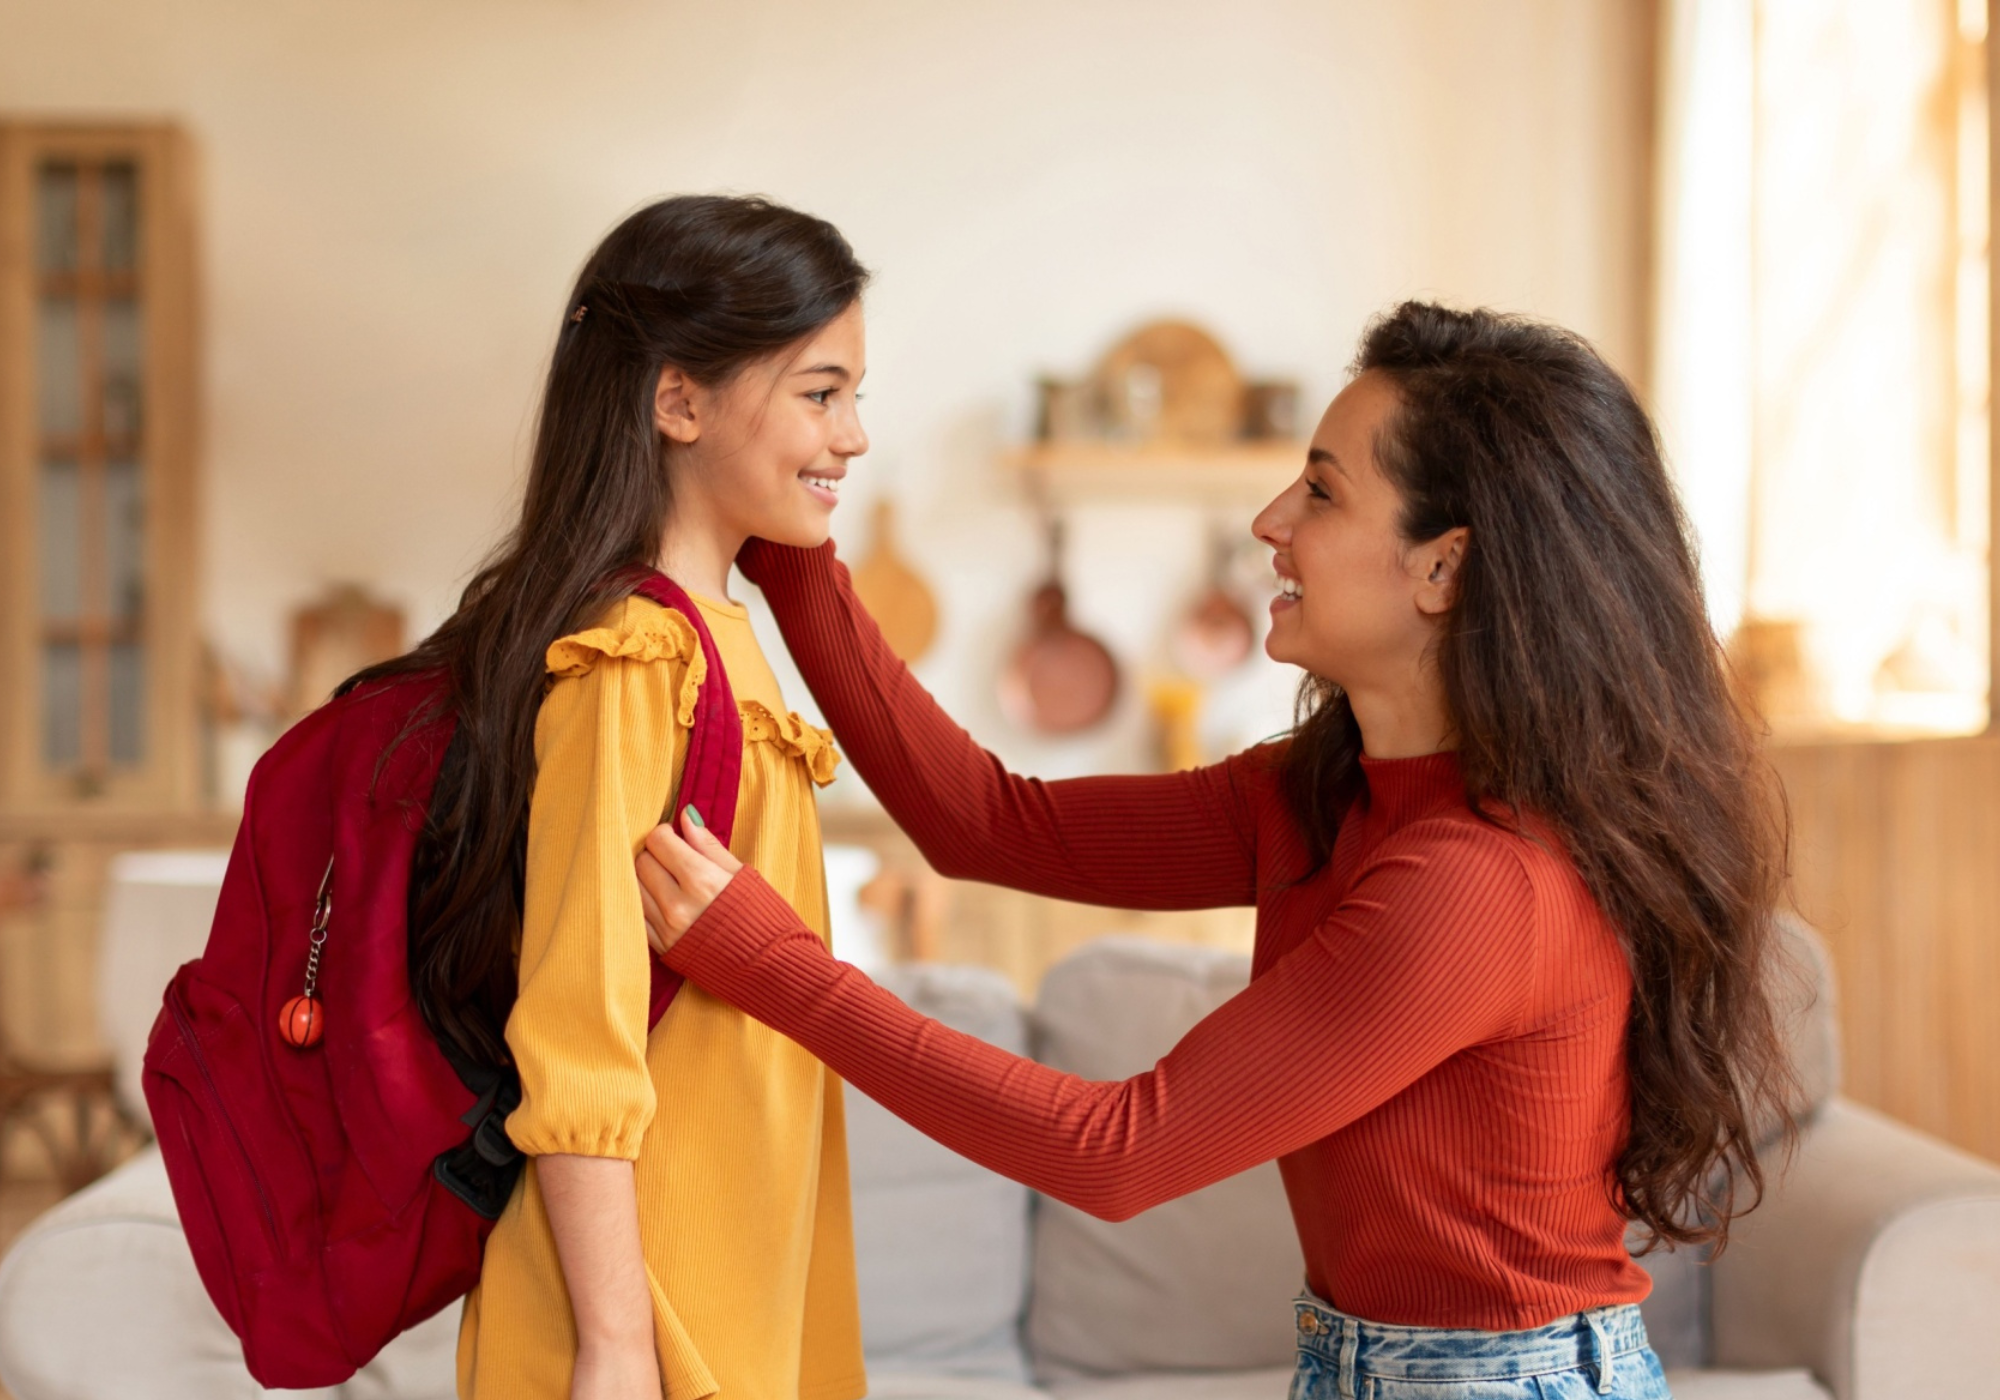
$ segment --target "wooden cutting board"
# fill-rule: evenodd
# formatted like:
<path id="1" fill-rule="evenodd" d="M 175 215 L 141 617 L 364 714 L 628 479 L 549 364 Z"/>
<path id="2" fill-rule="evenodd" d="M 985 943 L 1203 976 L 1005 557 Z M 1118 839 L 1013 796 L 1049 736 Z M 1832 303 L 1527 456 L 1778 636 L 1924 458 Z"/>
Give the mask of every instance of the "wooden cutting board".
<path id="1" fill-rule="evenodd" d="M 851 573 L 858 597 L 881 628 L 890 646 L 903 661 L 913 663 L 928 652 L 935 638 L 937 623 L 936 601 L 925 582 L 897 552 L 894 535 L 894 505 L 884 499 L 876 504 L 874 536 L 869 554 Z"/>
<path id="2" fill-rule="evenodd" d="M 1093 376 L 1114 431 L 1165 445 L 1216 446 L 1240 437 L 1244 418 L 1244 384 L 1227 353 L 1211 335 L 1188 322 L 1160 321 L 1139 328 L 1110 350 Z M 1130 377 L 1139 366 L 1150 371 L 1158 388 L 1157 419 L 1148 425 L 1132 421 L 1127 385 Z"/>

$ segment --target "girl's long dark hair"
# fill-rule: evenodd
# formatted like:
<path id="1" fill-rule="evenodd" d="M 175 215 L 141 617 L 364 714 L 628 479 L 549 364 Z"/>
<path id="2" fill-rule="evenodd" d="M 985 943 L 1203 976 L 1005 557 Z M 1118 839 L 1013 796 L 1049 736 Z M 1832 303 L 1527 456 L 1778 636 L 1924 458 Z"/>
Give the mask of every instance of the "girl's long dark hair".
<path id="1" fill-rule="evenodd" d="M 828 222 L 760 199 L 689 195 L 658 202 L 630 216 L 606 237 L 582 270 L 566 305 L 543 397 L 519 523 L 467 585 L 455 613 L 414 651 L 353 678 L 343 688 L 390 677 L 429 674 L 445 678 L 439 714 L 417 716 L 412 728 L 450 712 L 458 723 L 427 809 L 412 882 L 409 966 L 413 995 L 448 1054 L 461 1064 L 498 1066 L 509 1062 L 502 1031 L 514 1000 L 528 812 L 536 771 L 533 742 L 549 644 L 594 621 L 633 587 L 629 571 L 654 562 L 672 497 L 665 447 L 652 419 L 659 372 L 671 364 L 702 384 L 720 387 L 753 362 L 791 346 L 831 322 L 859 298 L 868 276 L 842 235 Z"/>
<path id="2" fill-rule="evenodd" d="M 1784 877 L 1787 821 L 1753 726 L 1734 698 L 1703 602 L 1694 550 L 1651 423 L 1629 386 L 1579 337 L 1528 319 L 1409 301 L 1369 327 L 1353 368 L 1389 379 L 1401 404 L 1374 446 L 1380 466 L 1404 499 L 1400 533 L 1414 544 L 1466 526 L 1468 549 L 1435 649 L 1470 803 L 1483 814 L 1531 813 L 1561 840 L 1600 906 L 1621 934 L 1635 982 L 1627 1046 L 1632 1116 L 1613 1182 L 1622 1209 L 1660 1242 L 1724 1241 L 1730 1218 L 1762 1197 L 1758 1139 L 1791 1135 L 1791 1071 L 1774 1006 L 1775 915 Z M 1339 687 L 1308 677 L 1284 765 L 1284 787 L 1320 863 L 1345 810 L 1361 790 L 1359 729 Z"/>

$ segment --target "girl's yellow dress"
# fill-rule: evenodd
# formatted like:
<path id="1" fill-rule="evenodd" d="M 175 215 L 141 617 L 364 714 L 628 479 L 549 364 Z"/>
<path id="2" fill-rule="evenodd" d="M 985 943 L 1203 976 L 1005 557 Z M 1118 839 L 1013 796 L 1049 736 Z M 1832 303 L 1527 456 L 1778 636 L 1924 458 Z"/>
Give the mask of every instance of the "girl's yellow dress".
<path id="1" fill-rule="evenodd" d="M 681 988 L 659 1025 L 647 1034 L 650 959 L 633 862 L 644 837 L 672 801 L 705 663 L 692 627 L 677 613 L 633 596 L 595 628 L 558 640 L 547 653 L 548 685 L 535 732 L 538 769 L 529 827 L 519 997 L 505 1032 L 522 1077 L 523 1101 L 506 1128 L 528 1156 L 564 1153 L 632 1159 L 659 1358 L 668 1400 L 853 1400 L 866 1392 L 854 1271 L 840 1081 L 802 1048 L 688 984 Z M 830 781 L 838 760 L 828 735 L 789 714 L 742 606 L 697 598 L 742 713 L 746 742 L 732 846 L 826 938 L 827 906 L 814 787 Z M 480 1284 L 466 1300 L 459 1346 L 459 1394 L 469 1400 L 568 1400 L 576 1343 L 572 1313 L 532 1161 L 488 1241 Z"/>

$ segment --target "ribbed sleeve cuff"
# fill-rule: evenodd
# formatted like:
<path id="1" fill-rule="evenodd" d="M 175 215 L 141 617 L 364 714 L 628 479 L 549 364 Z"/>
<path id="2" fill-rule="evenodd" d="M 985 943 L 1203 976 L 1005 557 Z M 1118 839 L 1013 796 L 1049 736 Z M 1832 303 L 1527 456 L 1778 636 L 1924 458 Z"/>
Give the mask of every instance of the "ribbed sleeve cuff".
<path id="1" fill-rule="evenodd" d="M 796 934 L 819 940 L 806 929 L 799 915 L 753 867 L 743 867 L 663 958 L 667 965 L 707 990 L 741 1006 L 753 966 L 762 952 Z"/>

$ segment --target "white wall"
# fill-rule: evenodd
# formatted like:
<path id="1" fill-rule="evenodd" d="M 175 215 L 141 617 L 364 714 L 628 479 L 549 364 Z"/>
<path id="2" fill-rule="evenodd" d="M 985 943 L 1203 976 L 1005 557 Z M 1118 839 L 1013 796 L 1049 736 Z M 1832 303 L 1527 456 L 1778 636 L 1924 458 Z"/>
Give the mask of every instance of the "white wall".
<path id="1" fill-rule="evenodd" d="M 1314 406 L 1332 391 L 1368 314 L 1413 293 L 1529 310 L 1575 326 L 1631 370 L 1640 344 L 1644 6 L 1636 0 L 1140 0 L 998 3 L 566 0 L 263 0 L 0 0 L 0 111 L 168 116 L 188 126 L 202 151 L 207 373 L 203 613 L 213 641 L 239 662 L 276 669 L 287 610 L 334 580 L 363 580 L 430 626 L 511 511 L 534 397 L 570 277 L 597 237 L 636 203 L 670 191 L 760 191 L 834 219 L 874 269 L 867 418 L 876 449 L 859 468 L 837 532 L 851 550 L 865 529 L 867 493 L 892 488 L 904 504 L 904 547 L 939 585 L 947 630 L 922 672 L 952 709 L 1016 763 L 1047 773 L 1144 762 L 1136 698 L 1097 736 L 1055 746 L 1012 733 L 991 702 L 992 679 L 1040 560 L 1032 518 L 992 464 L 996 446 L 1025 432 L 1036 372 L 1079 373 L 1130 324 L 1169 311 L 1208 323 L 1251 372 L 1302 378 Z M 1203 519 L 1189 507 L 1087 511 L 1074 532 L 1076 609 L 1132 662 L 1153 661 L 1166 620 L 1201 574 Z M 1222 699 L 1211 733 L 1231 742 L 1282 724 L 1291 680 L 1260 660 Z"/>

